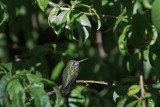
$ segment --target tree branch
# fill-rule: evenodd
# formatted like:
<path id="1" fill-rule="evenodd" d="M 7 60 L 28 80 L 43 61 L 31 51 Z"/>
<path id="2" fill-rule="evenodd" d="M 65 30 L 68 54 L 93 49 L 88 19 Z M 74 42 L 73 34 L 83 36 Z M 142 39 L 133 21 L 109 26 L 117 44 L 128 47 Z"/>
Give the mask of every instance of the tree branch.
<path id="1" fill-rule="evenodd" d="M 97 84 L 104 85 L 108 85 L 108 83 L 104 81 L 100 81 L 90 80 L 76 80 L 76 83 L 79 84 L 81 83 L 86 84 Z M 55 91 L 53 90 L 49 92 L 48 91 L 48 95 L 51 95 L 55 93 Z M 60 85 L 59 88 L 60 90 L 62 87 L 62 85 Z M 112 85 L 113 86 L 115 86 L 114 82 Z"/>
<path id="2" fill-rule="evenodd" d="M 99 15 L 104 18 L 109 18 L 118 19 L 118 17 L 116 16 L 109 15 L 101 14 L 103 15 Z M 83 12 L 85 15 L 90 16 L 95 16 L 96 14 L 95 13 Z M 54 7 L 58 4 L 52 3 L 54 2 L 50 2 L 47 4 L 51 7 Z M 70 8 L 61 7 L 60 10 L 62 11 L 66 10 L 70 10 Z"/>
<path id="3" fill-rule="evenodd" d="M 99 81 L 89 80 L 76 80 L 76 83 L 80 84 L 78 83 L 91 84 L 97 84 L 104 85 L 108 85 L 108 83 L 103 81 Z"/>
<path id="4" fill-rule="evenodd" d="M 141 92 L 142 105 L 142 107 L 146 107 L 146 103 L 144 98 L 145 92 L 146 94 L 144 87 L 143 77 L 144 76 L 140 75 L 139 84 L 140 84 Z"/>

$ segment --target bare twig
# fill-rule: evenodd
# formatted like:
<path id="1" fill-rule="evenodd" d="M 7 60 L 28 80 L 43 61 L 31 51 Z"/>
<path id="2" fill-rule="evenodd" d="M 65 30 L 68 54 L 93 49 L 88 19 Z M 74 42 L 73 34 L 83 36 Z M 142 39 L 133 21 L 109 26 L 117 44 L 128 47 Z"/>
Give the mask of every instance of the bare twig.
<path id="1" fill-rule="evenodd" d="M 143 77 L 144 76 L 140 75 L 140 79 L 139 82 L 141 90 L 141 95 L 142 103 L 142 107 L 146 107 L 146 103 L 144 98 L 145 92 L 146 94 L 144 87 Z"/>
<path id="2" fill-rule="evenodd" d="M 116 16 L 109 15 L 101 14 L 103 15 L 99 15 L 104 18 L 109 18 L 118 19 L 118 17 Z M 97 14 L 94 13 L 84 12 L 85 15 L 90 16 L 95 16 Z M 54 2 L 50 2 L 47 4 L 51 7 L 54 7 L 58 4 L 52 3 Z M 66 10 L 70 10 L 70 8 L 61 7 L 60 10 L 62 11 Z"/>
<path id="3" fill-rule="evenodd" d="M 103 46 L 102 33 L 99 29 L 96 33 L 96 42 L 98 46 L 99 56 L 103 59 L 105 59 L 107 56 L 106 52 L 104 50 Z"/>
<path id="4" fill-rule="evenodd" d="M 51 7 L 54 7 L 58 4 L 52 3 L 54 2 L 50 2 L 47 4 Z M 60 10 L 64 11 L 65 10 L 71 10 L 69 8 L 61 7 Z"/>
<path id="5" fill-rule="evenodd" d="M 118 17 L 116 16 L 109 15 L 101 14 L 103 15 L 99 15 L 104 18 L 109 18 L 118 19 Z M 93 13 L 84 12 L 85 15 L 90 16 L 95 16 L 97 14 Z"/>
<path id="6" fill-rule="evenodd" d="M 108 83 L 103 81 L 99 81 L 89 80 L 76 80 L 76 83 L 83 83 L 87 84 L 92 83 L 90 84 L 95 84 L 108 85 Z"/>

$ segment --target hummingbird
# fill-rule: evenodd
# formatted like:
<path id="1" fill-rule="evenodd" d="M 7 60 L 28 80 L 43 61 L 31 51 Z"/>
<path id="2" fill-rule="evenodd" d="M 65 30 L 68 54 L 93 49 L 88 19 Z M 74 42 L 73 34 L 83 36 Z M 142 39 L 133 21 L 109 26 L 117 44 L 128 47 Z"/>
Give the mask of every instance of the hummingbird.
<path id="1" fill-rule="evenodd" d="M 63 72 L 62 77 L 62 93 L 64 93 L 68 94 L 70 92 L 70 88 L 73 83 L 77 77 L 79 72 L 79 63 L 88 59 L 89 58 L 84 58 L 86 59 L 83 59 L 79 61 L 73 60 L 69 60 L 66 66 L 66 67 Z"/>

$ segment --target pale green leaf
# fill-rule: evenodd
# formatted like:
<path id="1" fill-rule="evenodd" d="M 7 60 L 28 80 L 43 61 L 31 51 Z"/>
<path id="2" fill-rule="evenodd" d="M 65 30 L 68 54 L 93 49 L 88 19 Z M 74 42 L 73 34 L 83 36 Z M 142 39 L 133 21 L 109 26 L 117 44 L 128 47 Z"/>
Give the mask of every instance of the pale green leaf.
<path id="1" fill-rule="evenodd" d="M 37 0 L 39 6 L 42 11 L 44 11 L 48 5 L 48 4 L 50 0 Z"/>
<path id="2" fill-rule="evenodd" d="M 119 48 L 120 51 L 122 55 L 126 55 L 128 53 L 127 46 L 127 33 L 129 30 L 131 26 L 132 25 L 127 25 L 123 30 L 123 31 L 118 40 Z"/>
<path id="3" fill-rule="evenodd" d="M 137 94 L 140 90 L 140 86 L 138 85 L 131 85 L 133 86 L 129 87 L 128 94 L 127 92 L 128 96 L 131 96 Z"/>

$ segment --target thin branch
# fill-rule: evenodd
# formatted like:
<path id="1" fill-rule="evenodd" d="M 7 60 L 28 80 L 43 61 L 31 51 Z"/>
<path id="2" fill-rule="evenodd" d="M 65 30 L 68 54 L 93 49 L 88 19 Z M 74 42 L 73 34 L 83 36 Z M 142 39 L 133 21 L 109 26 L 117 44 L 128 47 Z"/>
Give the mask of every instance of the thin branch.
<path id="1" fill-rule="evenodd" d="M 87 84 L 97 84 L 104 85 L 108 85 L 108 83 L 104 81 L 100 81 L 90 80 L 76 80 L 76 83 L 79 84 L 81 83 L 89 85 Z M 53 90 L 49 92 L 48 91 L 48 95 L 51 95 L 55 93 L 55 91 Z M 62 86 L 61 84 L 59 87 L 60 91 L 62 87 Z M 112 86 L 115 86 L 115 83 L 113 83 Z"/>
<path id="2" fill-rule="evenodd" d="M 51 7 L 54 7 L 58 4 L 52 3 L 54 2 L 50 2 L 47 4 Z M 61 7 L 60 10 L 64 11 L 65 10 L 71 10 L 69 8 Z"/>
<path id="3" fill-rule="evenodd" d="M 104 14 L 100 15 L 102 18 L 109 18 L 118 19 L 118 17 L 117 16 L 107 15 Z M 85 15 L 90 16 L 95 16 L 97 14 L 93 13 L 84 12 Z"/>
<path id="4" fill-rule="evenodd" d="M 99 15 L 103 18 L 109 18 L 118 19 L 118 17 L 116 16 L 109 15 L 101 14 L 103 15 Z M 85 15 L 90 16 L 95 16 L 96 14 L 95 13 L 83 12 Z M 54 7 L 58 4 L 52 3 L 54 2 L 50 2 L 47 4 L 51 7 Z M 70 10 L 70 8 L 61 7 L 60 10 L 62 11 L 66 10 Z"/>
<path id="5" fill-rule="evenodd" d="M 99 81 L 89 80 L 76 80 L 76 83 L 80 83 L 91 84 L 97 84 L 104 85 L 108 85 L 108 83 L 103 81 Z"/>
<path id="6" fill-rule="evenodd" d="M 144 87 L 143 77 L 144 76 L 140 75 L 140 79 L 139 82 L 141 90 L 141 95 L 142 103 L 142 107 L 146 107 L 146 103 L 144 98 L 145 92 L 146 94 Z"/>

